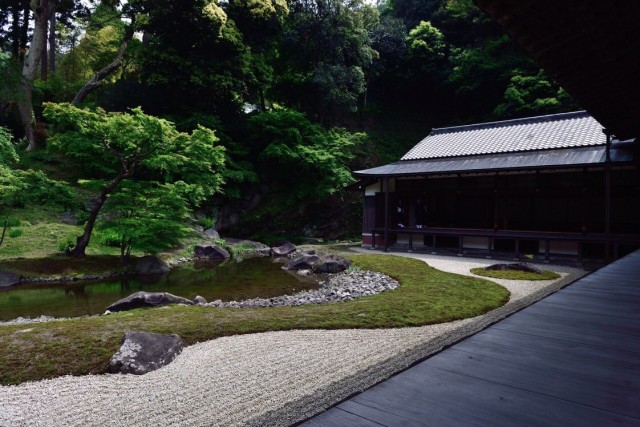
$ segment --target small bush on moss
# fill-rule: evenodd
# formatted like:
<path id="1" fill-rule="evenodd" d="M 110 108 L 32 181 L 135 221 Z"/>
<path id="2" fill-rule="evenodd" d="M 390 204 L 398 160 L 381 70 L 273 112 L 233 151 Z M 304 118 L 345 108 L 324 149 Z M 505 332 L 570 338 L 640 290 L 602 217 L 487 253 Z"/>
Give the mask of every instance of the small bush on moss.
<path id="1" fill-rule="evenodd" d="M 552 280 L 560 278 L 561 276 L 553 271 L 543 270 L 542 273 L 536 273 L 511 270 L 486 270 L 483 268 L 474 268 L 469 271 L 474 274 L 485 277 L 512 280 Z"/>
<path id="2" fill-rule="evenodd" d="M 17 228 L 18 229 L 13 229 L 8 233 L 9 237 L 14 238 L 16 238 L 22 235 L 23 233 L 23 231 L 21 229 Z"/>

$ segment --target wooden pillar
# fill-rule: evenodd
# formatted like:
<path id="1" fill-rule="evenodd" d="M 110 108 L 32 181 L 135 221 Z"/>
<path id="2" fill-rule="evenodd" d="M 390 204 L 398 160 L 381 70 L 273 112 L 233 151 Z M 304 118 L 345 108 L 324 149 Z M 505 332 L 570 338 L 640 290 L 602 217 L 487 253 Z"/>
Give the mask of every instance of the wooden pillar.
<path id="1" fill-rule="evenodd" d="M 611 188 L 610 184 L 611 178 L 611 171 L 610 164 L 607 163 L 605 173 L 605 246 L 605 257 L 608 262 L 610 259 L 610 233 L 611 197 Z"/>
<path id="2" fill-rule="evenodd" d="M 384 190 L 385 194 L 384 205 L 384 209 L 385 213 L 384 218 L 384 249 L 386 253 L 389 249 L 389 178 L 384 178 Z"/>
<path id="3" fill-rule="evenodd" d="M 587 176 L 586 169 L 583 169 L 582 178 L 582 198 L 581 203 L 582 225 L 582 233 L 587 233 L 587 213 L 588 209 L 587 186 Z"/>
<path id="4" fill-rule="evenodd" d="M 493 223 L 493 229 L 495 232 L 498 228 L 499 202 L 500 204 L 499 194 L 497 189 L 494 189 L 494 202 Z"/>
<path id="5" fill-rule="evenodd" d="M 605 187 L 605 257 L 608 262 L 610 259 L 610 232 L 611 198 L 611 161 L 610 157 L 611 137 L 611 132 L 605 128 L 603 131 L 606 136 L 606 144 Z"/>

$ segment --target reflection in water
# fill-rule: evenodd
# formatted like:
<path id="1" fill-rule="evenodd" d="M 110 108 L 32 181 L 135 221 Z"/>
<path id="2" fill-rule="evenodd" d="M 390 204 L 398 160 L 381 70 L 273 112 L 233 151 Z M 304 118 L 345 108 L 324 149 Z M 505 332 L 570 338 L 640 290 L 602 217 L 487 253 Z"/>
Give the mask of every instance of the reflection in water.
<path id="1" fill-rule="evenodd" d="M 217 300 L 239 300 L 258 297 L 268 298 L 316 287 L 316 283 L 308 279 L 283 271 L 280 263 L 273 263 L 269 258 L 250 258 L 240 262 L 204 262 L 176 267 L 166 276 L 146 277 L 142 280 L 136 277 L 126 277 L 105 281 L 65 283 L 56 285 L 50 283 L 23 285 L 17 287 L 0 289 L 0 320 L 8 320 L 18 317 L 36 317 L 43 315 L 58 317 L 71 317 L 104 313 L 106 306 L 137 291 L 166 292 L 192 299 L 198 294 L 210 301 Z"/>

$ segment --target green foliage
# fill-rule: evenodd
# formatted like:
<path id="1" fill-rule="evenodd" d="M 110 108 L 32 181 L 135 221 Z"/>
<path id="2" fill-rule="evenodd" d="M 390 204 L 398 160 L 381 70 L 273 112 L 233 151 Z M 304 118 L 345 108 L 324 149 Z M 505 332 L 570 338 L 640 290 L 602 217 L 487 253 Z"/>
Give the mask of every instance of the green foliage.
<path id="1" fill-rule="evenodd" d="M 127 258 L 134 247 L 147 252 L 154 252 L 174 245 L 185 232 L 181 223 L 186 217 L 188 205 L 196 206 L 221 189 L 223 181 L 220 171 L 224 166 L 224 148 L 216 145 L 217 139 L 213 131 L 200 126 L 190 134 L 178 132 L 172 123 L 143 113 L 138 107 L 129 113 L 110 113 L 100 110 L 94 112 L 77 108 L 67 104 L 46 104 L 44 114 L 53 124 L 54 135 L 50 140 L 49 147 L 59 152 L 80 168 L 90 179 L 83 181 L 86 186 L 100 187 L 101 200 L 110 199 L 106 205 L 110 214 L 100 227 L 105 243 L 117 241 L 123 258 Z M 93 225 L 102 205 L 97 203 L 86 225 L 82 241 L 74 251 L 83 254 L 93 229 Z M 98 181 L 103 176 L 109 176 L 110 181 Z"/>
<path id="2" fill-rule="evenodd" d="M 437 67 L 443 65 L 447 55 L 447 46 L 444 40 L 444 36 L 442 32 L 435 27 L 428 21 L 421 21 L 418 25 L 409 32 L 407 39 L 410 54 L 415 60 L 420 62 L 422 70 L 426 72 L 431 72 L 436 71 Z"/>
<path id="3" fill-rule="evenodd" d="M 77 207 L 76 192 L 66 182 L 49 179 L 42 171 L 29 169 L 25 170 L 15 170 L 10 167 L 19 160 L 13 144 L 11 134 L 5 129 L 0 126 L 0 206 L 9 206 L 20 207 L 28 205 L 55 206 L 70 209 Z"/>
<path id="4" fill-rule="evenodd" d="M 11 166 L 19 160 L 17 153 L 16 153 L 14 145 L 12 141 L 13 138 L 11 134 L 7 129 L 0 126 L 0 166 Z"/>
<path id="5" fill-rule="evenodd" d="M 20 87 L 21 76 L 20 63 L 8 53 L 4 52 L 0 49 L 0 81 L 3 84 L 0 84 L 0 104 L 10 101 L 17 101 L 22 95 L 23 97 Z"/>
<path id="6" fill-rule="evenodd" d="M 15 229 L 11 229 L 8 234 L 10 238 L 16 238 L 22 235 L 23 233 L 22 229 L 16 228 Z"/>
<path id="7" fill-rule="evenodd" d="M 290 12 L 283 36 L 283 48 L 279 58 L 278 67 L 286 71 L 278 76 L 277 91 L 288 99 L 300 104 L 304 109 L 316 114 L 323 120 L 333 123 L 338 121 L 337 114 L 357 111 L 359 98 L 364 94 L 366 85 L 366 75 L 378 54 L 373 48 L 371 32 L 379 23 L 379 14 L 376 9 L 360 0 L 350 1 L 316 0 L 307 2 L 303 1 L 294 1 L 289 4 Z M 313 96 L 309 96 L 309 90 Z"/>
<path id="8" fill-rule="evenodd" d="M 346 163 L 353 158 L 353 149 L 360 144 L 365 135 L 361 134 L 353 134 L 341 129 L 325 130 L 320 126 L 311 122 L 301 113 L 291 110 L 276 110 L 255 115 L 248 120 L 248 124 L 254 149 L 258 151 L 258 158 L 261 171 L 269 176 L 279 190 L 287 193 L 287 205 L 298 203 L 309 198 L 322 198 L 339 191 L 354 180 Z"/>
<path id="9" fill-rule="evenodd" d="M 497 106 L 494 112 L 498 117 L 503 117 L 526 116 L 538 114 L 550 114 L 577 109 L 577 105 L 559 85 L 551 80 L 541 69 L 537 74 L 531 75 L 516 70 L 504 94 L 504 102 Z"/>
<path id="10" fill-rule="evenodd" d="M 39 206 L 51 206 L 58 207 L 68 210 L 74 210 L 79 208 L 76 190 L 67 183 L 63 181 L 58 181 L 50 179 L 41 171 L 31 170 L 15 170 L 14 173 L 17 179 L 18 184 L 12 198 L 11 205 L 19 207 L 30 205 Z"/>
<path id="11" fill-rule="evenodd" d="M 171 184 L 158 185 L 153 183 L 129 182 L 108 200 L 103 213 L 104 219 L 99 224 L 97 229 L 102 243 L 108 246 L 114 246 L 119 248 L 123 258 L 128 258 L 132 249 L 142 252 L 155 254 L 163 250 L 176 246 L 191 230 L 182 224 L 188 215 L 187 203 L 175 186 Z"/>
<path id="12" fill-rule="evenodd" d="M 53 136 L 49 139 L 49 148 L 60 153 L 89 178 L 113 177 L 119 173 L 125 173 L 129 177 L 140 176 L 150 181 L 175 183 L 176 189 L 194 205 L 201 203 L 205 198 L 221 190 L 223 181 L 221 172 L 224 166 L 224 148 L 215 144 L 217 140 L 214 131 L 200 126 L 190 134 L 178 132 L 173 124 L 165 120 L 144 114 L 138 107 L 129 113 L 108 113 L 102 110 L 90 111 L 77 108 L 67 104 L 45 104 L 44 116 L 52 123 Z M 127 164 L 127 169 L 123 171 L 123 164 Z"/>

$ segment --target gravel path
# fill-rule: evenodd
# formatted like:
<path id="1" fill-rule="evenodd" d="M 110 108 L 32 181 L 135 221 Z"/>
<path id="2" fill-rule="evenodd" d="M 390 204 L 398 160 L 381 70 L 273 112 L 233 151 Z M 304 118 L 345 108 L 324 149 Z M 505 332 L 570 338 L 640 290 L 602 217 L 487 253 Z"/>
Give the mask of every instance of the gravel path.
<path id="1" fill-rule="evenodd" d="M 303 419 L 356 392 L 364 389 L 436 351 L 541 298 L 583 275 L 582 270 L 565 267 L 541 266 L 562 273 L 562 279 L 541 282 L 513 281 L 491 279 L 511 290 L 511 299 L 506 305 L 483 316 L 444 324 L 397 329 L 323 331 L 319 330 L 275 332 L 226 337 L 190 346 L 170 365 L 142 376 L 110 375 L 75 377 L 70 376 L 13 386 L 0 387 L 0 426 L 130 426 L 288 425 Z M 496 261 L 472 260 L 463 258 L 399 253 L 404 256 L 422 259 L 434 267 L 446 271 L 470 275 L 469 268 L 489 265 Z"/>

